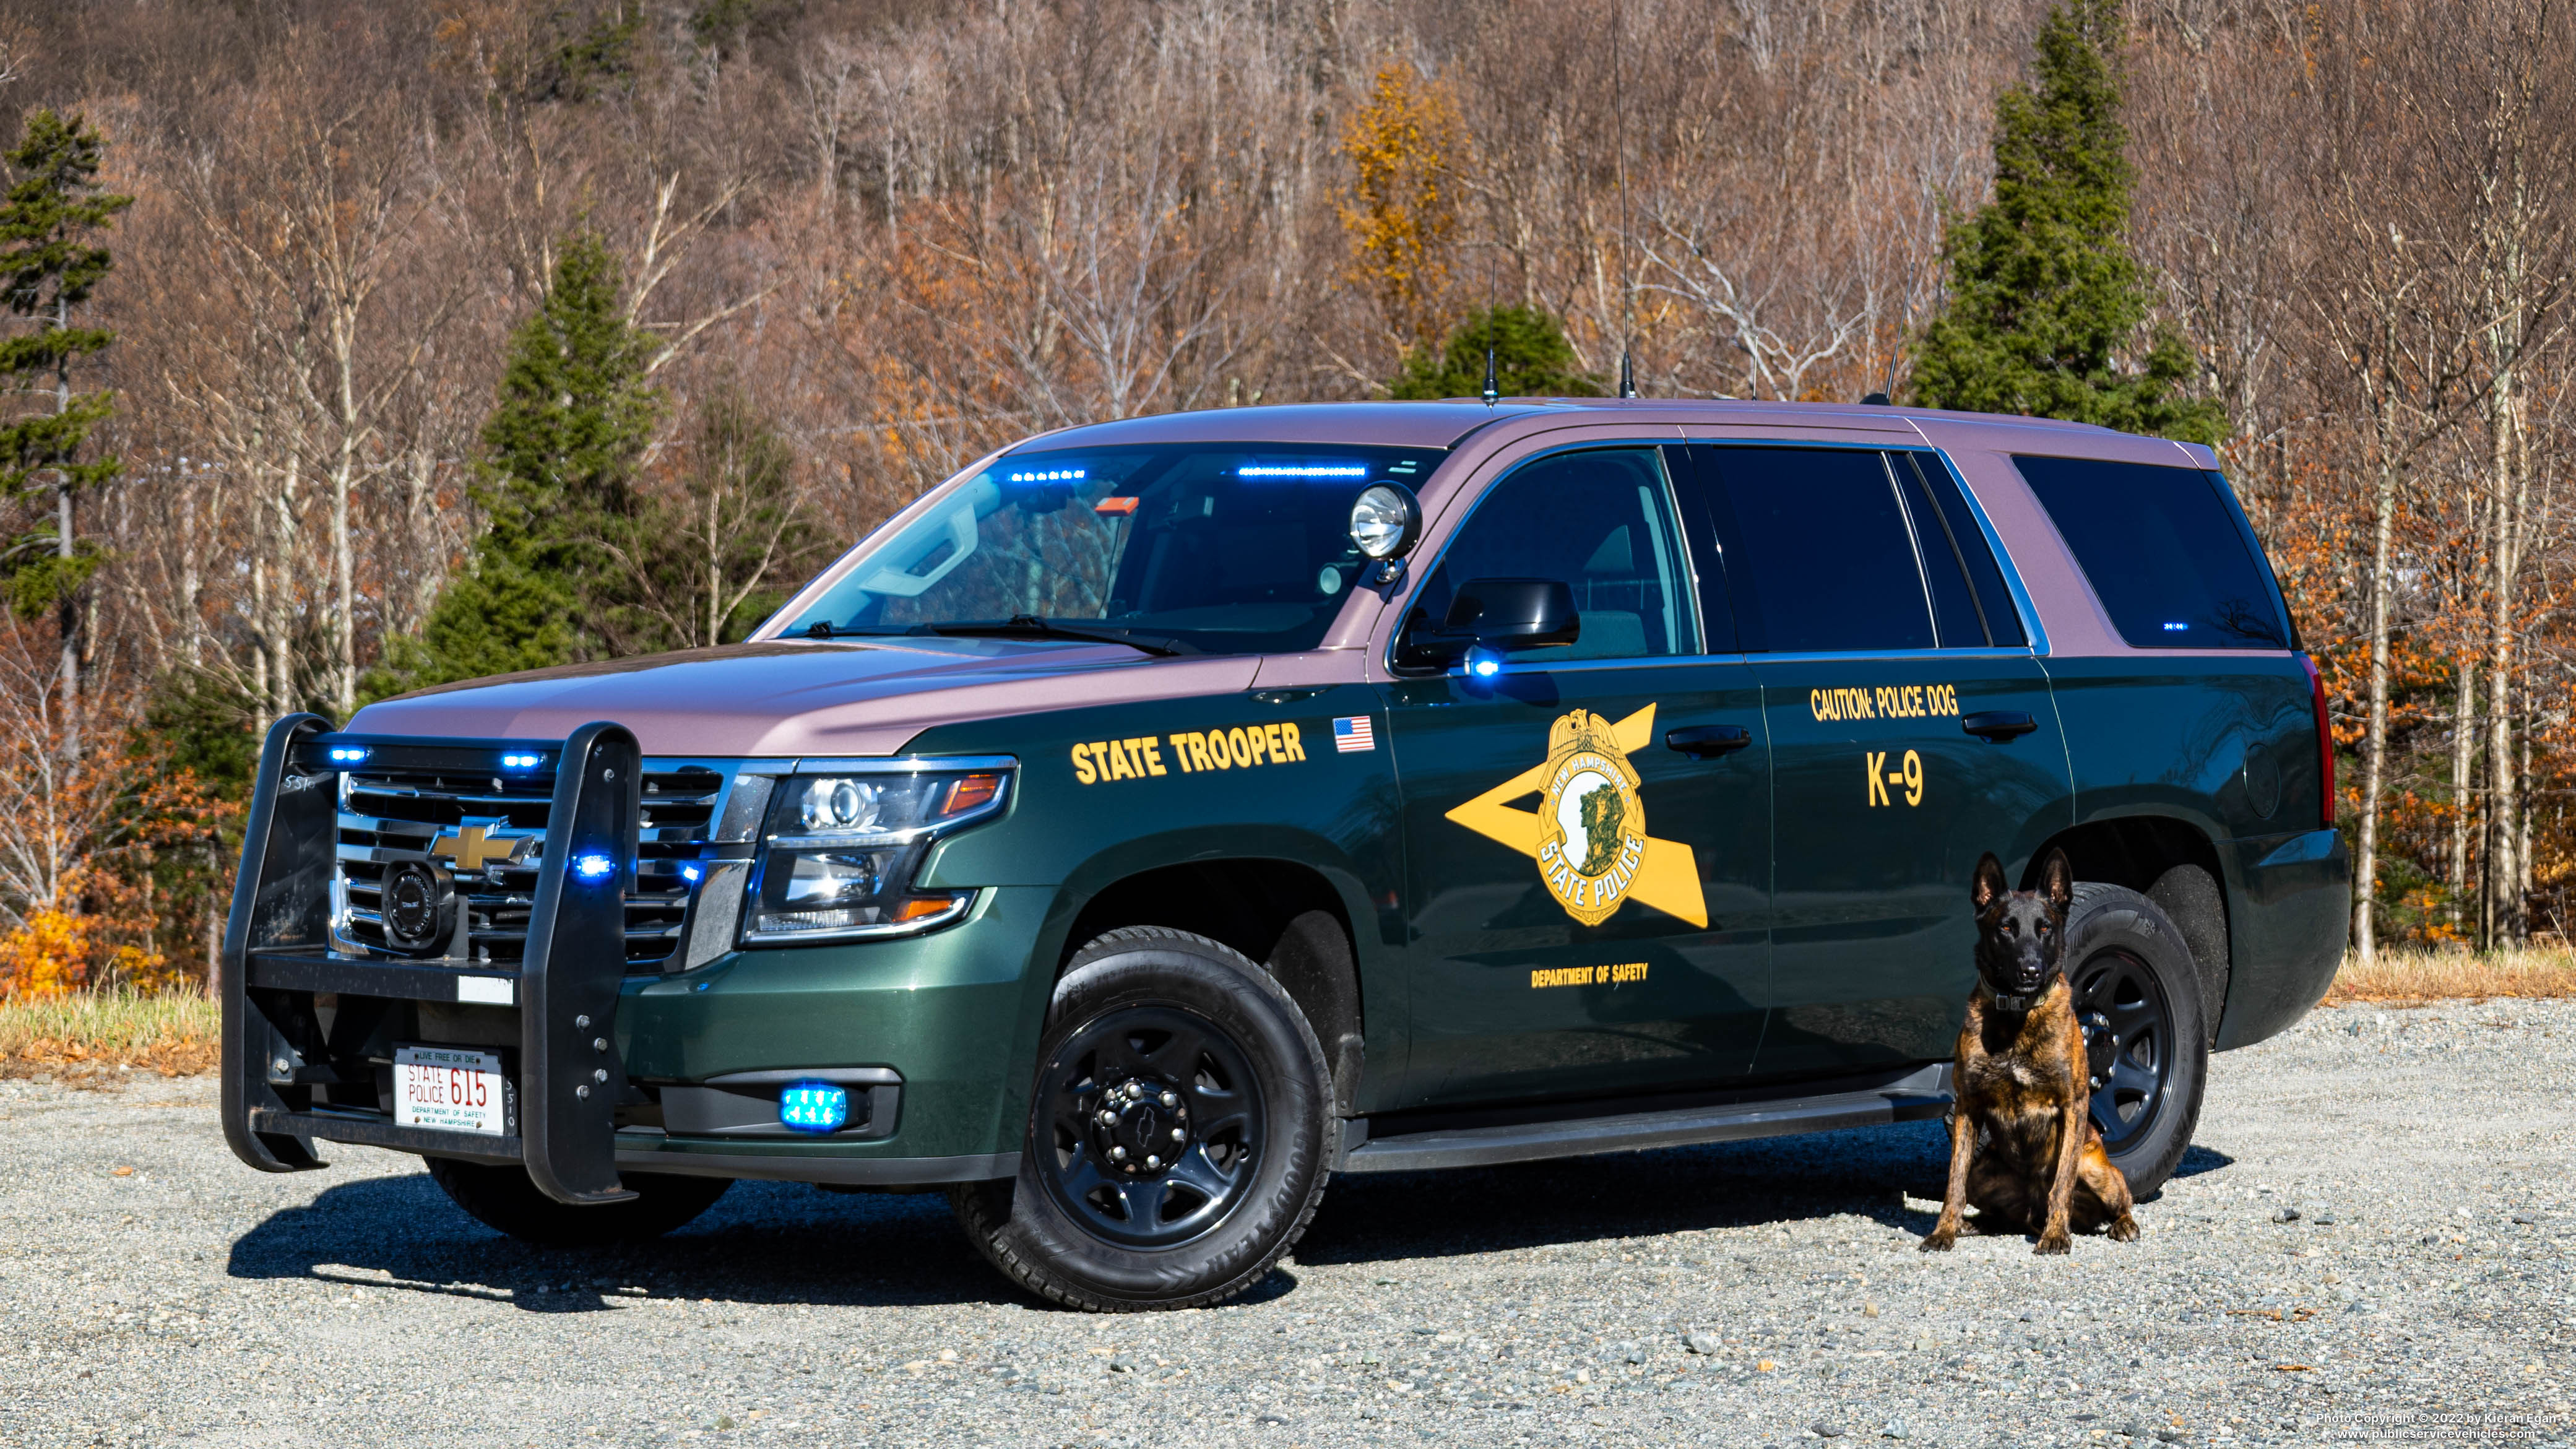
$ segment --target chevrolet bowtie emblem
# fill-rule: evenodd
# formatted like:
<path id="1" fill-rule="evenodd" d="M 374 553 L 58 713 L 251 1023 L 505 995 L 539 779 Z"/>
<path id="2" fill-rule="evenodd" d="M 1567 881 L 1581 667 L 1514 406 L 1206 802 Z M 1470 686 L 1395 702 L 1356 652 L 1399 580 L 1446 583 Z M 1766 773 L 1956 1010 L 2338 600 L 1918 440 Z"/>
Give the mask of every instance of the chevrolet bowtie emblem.
<path id="1" fill-rule="evenodd" d="M 429 850 L 430 855 L 451 858 L 459 872 L 478 872 L 491 864 L 515 864 L 520 862 L 536 842 L 530 837 L 520 836 L 501 838 L 490 837 L 482 826 L 465 826 L 457 834 L 441 834 L 435 838 Z"/>

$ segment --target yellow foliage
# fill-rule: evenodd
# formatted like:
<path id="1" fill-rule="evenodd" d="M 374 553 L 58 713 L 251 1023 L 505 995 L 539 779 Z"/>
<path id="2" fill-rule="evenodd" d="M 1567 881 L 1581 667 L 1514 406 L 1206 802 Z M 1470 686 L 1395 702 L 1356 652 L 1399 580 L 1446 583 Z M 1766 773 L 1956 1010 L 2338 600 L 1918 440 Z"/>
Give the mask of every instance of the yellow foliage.
<path id="1" fill-rule="evenodd" d="M 102 976 L 96 968 L 104 966 L 106 978 L 144 985 L 159 985 L 167 963 L 165 956 L 130 944 L 112 945 L 100 939 L 100 917 L 46 907 L 30 914 L 21 928 L 0 939 L 0 998 L 51 998 L 64 996 Z"/>
<path id="2" fill-rule="evenodd" d="M 0 995 L 48 997 L 66 995 L 88 976 L 93 918 L 56 909 L 41 909 L 30 914 L 21 928 L 0 940 Z"/>
<path id="3" fill-rule="evenodd" d="M 1448 253 L 1456 222 L 1456 174 L 1463 159 L 1465 128 L 1457 103 L 1445 84 L 1424 78 L 1408 64 L 1393 61 L 1379 70 L 1368 102 L 1344 121 L 1341 149 L 1356 173 L 1339 212 L 1357 256 L 1350 277 L 1374 292 L 1390 324 L 1411 340 L 1428 340 L 1439 330 L 1448 277 Z"/>

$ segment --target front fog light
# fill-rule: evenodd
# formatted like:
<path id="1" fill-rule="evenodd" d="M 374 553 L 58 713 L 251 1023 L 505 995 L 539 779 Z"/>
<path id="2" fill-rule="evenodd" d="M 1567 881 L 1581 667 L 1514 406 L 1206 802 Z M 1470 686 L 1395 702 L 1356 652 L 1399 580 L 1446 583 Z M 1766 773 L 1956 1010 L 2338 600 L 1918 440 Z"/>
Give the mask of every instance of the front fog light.
<path id="1" fill-rule="evenodd" d="M 840 1086 L 823 1082 L 806 1081 L 792 1084 L 781 1091 L 779 1121 L 792 1131 L 826 1133 L 840 1130 L 848 1122 L 848 1091 Z"/>

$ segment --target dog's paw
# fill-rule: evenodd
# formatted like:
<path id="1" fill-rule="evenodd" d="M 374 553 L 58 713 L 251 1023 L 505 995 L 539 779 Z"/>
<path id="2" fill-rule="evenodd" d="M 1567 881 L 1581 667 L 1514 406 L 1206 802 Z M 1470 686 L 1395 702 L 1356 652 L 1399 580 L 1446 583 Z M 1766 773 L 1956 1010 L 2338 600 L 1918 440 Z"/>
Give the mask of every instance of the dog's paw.
<path id="1" fill-rule="evenodd" d="M 2140 1228 L 2131 1215 L 2123 1214 L 2109 1226 L 2108 1235 L 2113 1241 L 2128 1242 L 2136 1240 L 2140 1235 Z"/>
<path id="2" fill-rule="evenodd" d="M 2071 1239 L 2067 1230 L 2061 1227 L 2051 1229 L 2041 1235 L 2033 1251 L 2038 1255 L 2064 1255 L 2071 1252 Z"/>
<path id="3" fill-rule="evenodd" d="M 1947 1252 L 1953 1248 L 1957 1235 L 1955 1231 L 1937 1230 L 1922 1239 L 1919 1245 L 1920 1252 Z"/>

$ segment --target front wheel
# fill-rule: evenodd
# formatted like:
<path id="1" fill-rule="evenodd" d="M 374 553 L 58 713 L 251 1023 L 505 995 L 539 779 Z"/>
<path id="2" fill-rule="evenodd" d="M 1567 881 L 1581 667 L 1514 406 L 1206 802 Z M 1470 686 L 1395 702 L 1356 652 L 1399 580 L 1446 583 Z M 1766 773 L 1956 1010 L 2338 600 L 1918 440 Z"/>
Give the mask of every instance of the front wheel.
<path id="1" fill-rule="evenodd" d="M 486 1225 L 515 1238 L 545 1246 L 576 1247 L 649 1240 L 672 1231 L 703 1214 L 733 1183 L 725 1178 L 627 1172 L 620 1174 L 622 1185 L 638 1194 L 632 1199 L 597 1205 L 568 1205 L 544 1195 L 522 1166 L 430 1157 L 426 1166 L 435 1183 L 463 1210 Z"/>
<path id="2" fill-rule="evenodd" d="M 2076 1016 L 2084 1031 L 2091 1082 L 2090 1112 L 2111 1162 L 2124 1172 L 2134 1196 L 2145 1198 L 2171 1176 L 2189 1146 L 2202 1103 L 2208 1055 L 2201 975 L 2183 935 L 2150 899 L 2131 890 L 2101 883 L 2078 883 L 2069 913 L 2065 956 Z"/>
<path id="3" fill-rule="evenodd" d="M 1011 1278 L 1052 1301 L 1094 1312 L 1201 1307 L 1233 1297 L 1265 1277 L 1310 1222 L 1325 1183 L 1331 1124 L 1331 1075 L 1313 1030 L 1284 988 L 1253 962 L 1213 940 L 1167 928 L 1137 927 L 1110 932 L 1079 951 L 1058 986 L 1040 1053 L 1020 1171 L 1014 1180 L 962 1185 L 951 1192 L 959 1220 L 980 1251 Z"/>

